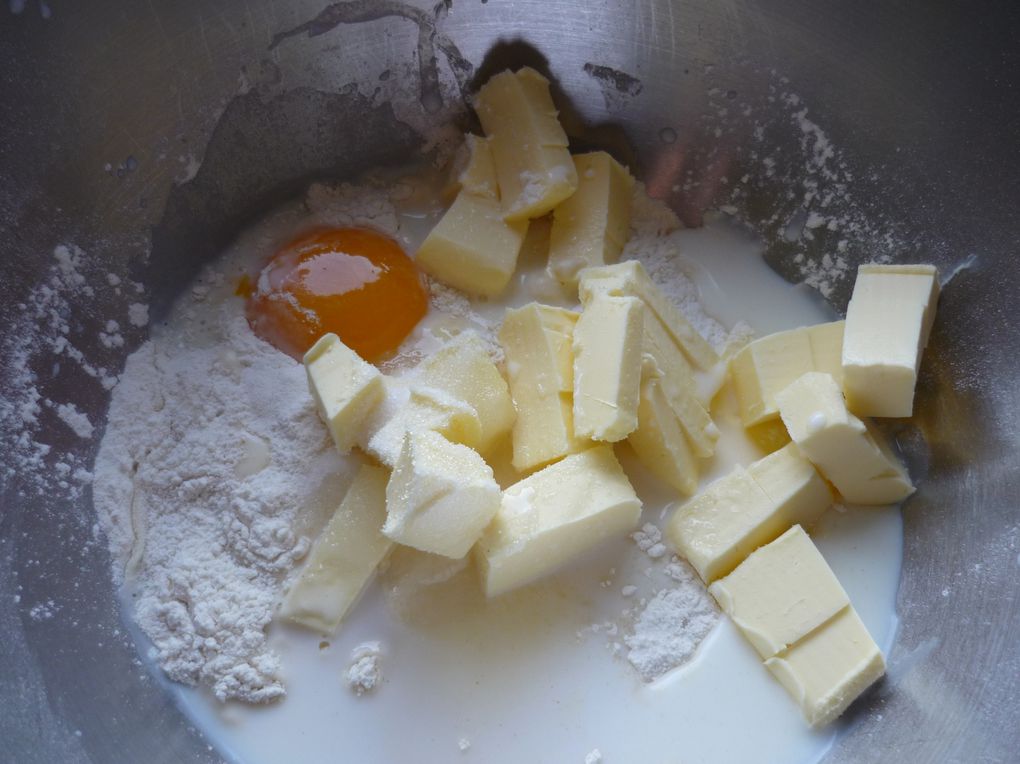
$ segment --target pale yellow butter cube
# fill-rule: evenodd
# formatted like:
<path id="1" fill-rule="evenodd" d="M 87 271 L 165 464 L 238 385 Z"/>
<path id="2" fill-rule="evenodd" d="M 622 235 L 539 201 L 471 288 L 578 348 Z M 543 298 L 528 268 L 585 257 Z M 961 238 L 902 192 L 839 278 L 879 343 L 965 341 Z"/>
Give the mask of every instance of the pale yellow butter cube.
<path id="1" fill-rule="evenodd" d="M 505 71 L 494 76 L 481 88 L 475 99 L 475 110 L 489 139 L 506 221 L 521 221 L 541 216 L 574 193 L 578 184 L 577 172 L 568 150 L 568 140 L 559 121 L 549 90 L 549 82 L 535 70 L 525 67 L 516 72 Z"/>
<path id="2" fill-rule="evenodd" d="M 363 464 L 359 469 L 343 500 L 312 547 L 307 560 L 282 602 L 279 613 L 281 617 L 326 634 L 333 632 L 358 598 L 380 563 L 390 550 L 393 543 L 380 532 L 386 517 L 386 488 L 389 477 L 388 469 Z"/>
<path id="3" fill-rule="evenodd" d="M 464 401 L 438 389 L 421 386 L 408 387 L 406 403 L 394 407 L 391 417 L 369 436 L 363 450 L 391 469 L 395 465 L 402 449 L 405 436 L 408 432 L 434 431 L 457 443 L 477 443 L 481 437 L 481 425 L 477 411 Z M 395 397 L 399 396 L 399 387 L 395 386 Z"/>
<path id="4" fill-rule="evenodd" d="M 465 139 L 467 150 L 467 162 L 457 177 L 460 188 L 465 192 L 499 201 L 499 191 L 495 168 L 488 139 L 470 134 L 466 134 Z"/>
<path id="5" fill-rule="evenodd" d="M 303 359 L 311 392 L 320 415 L 325 422 L 339 451 L 346 454 L 356 442 L 359 429 L 369 413 L 383 396 L 382 374 L 373 366 L 363 360 L 334 334 L 325 334 L 308 350 Z"/>
<path id="6" fill-rule="evenodd" d="M 843 384 L 849 409 L 859 416 L 886 417 L 907 417 L 912 415 L 914 392 L 921 359 L 934 319 L 939 293 L 938 270 L 932 265 L 863 265 L 859 268 L 852 298 L 848 305 L 842 363 L 844 376 Z"/>
<path id="7" fill-rule="evenodd" d="M 519 309 L 508 310 L 499 333 L 499 340 L 504 350 L 510 390 L 517 414 L 513 427 L 513 466 L 519 471 L 525 471 L 586 447 L 591 442 L 575 436 L 573 418 L 573 331 L 579 314 L 559 308 L 531 303 Z"/>
<path id="8" fill-rule="evenodd" d="M 462 190 L 436 226 L 430 232 L 415 255 L 416 262 L 428 273 L 445 283 L 469 293 L 495 297 L 504 290 L 515 270 L 519 252 L 527 230 L 527 221 L 509 223 L 504 221 L 499 201 Z"/>
<path id="9" fill-rule="evenodd" d="M 768 420 L 746 428 L 745 433 L 765 454 L 771 453 L 791 442 L 789 435 L 781 419 L 777 418 Z"/>
<path id="10" fill-rule="evenodd" d="M 424 551 L 456 559 L 465 556 L 494 516 L 500 505 L 501 493 L 490 468 L 477 452 L 463 445 L 452 443 L 437 432 L 425 430 L 407 434 L 386 490 L 386 522 L 382 529 L 384 534 L 398 543 Z"/>
<path id="11" fill-rule="evenodd" d="M 649 471 L 684 495 L 690 495 L 698 488 L 698 469 L 697 460 L 678 418 L 670 405 L 662 388 L 662 380 L 656 376 L 646 375 L 641 384 L 637 428 L 630 434 L 628 441 L 641 462 Z"/>
<path id="12" fill-rule="evenodd" d="M 573 415 L 575 436 L 609 442 L 621 441 L 636 428 L 642 364 L 643 303 L 637 298 L 598 296 L 587 304 L 576 324 L 573 334 Z"/>
<path id="13" fill-rule="evenodd" d="M 695 454 L 700 457 L 709 457 L 714 454 L 719 432 L 697 394 L 697 386 L 690 365 L 671 338 L 660 321 L 651 311 L 646 309 L 644 325 L 643 352 L 645 359 L 643 373 L 658 376 L 660 386 L 685 433 Z"/>
<path id="14" fill-rule="evenodd" d="M 813 726 L 824 726 L 838 717 L 858 697 L 885 673 L 885 662 L 881 652 L 852 606 L 847 606 L 830 620 L 785 651 L 765 661 L 765 666 L 799 704 L 807 722 Z"/>
<path id="15" fill-rule="evenodd" d="M 362 422 L 356 433 L 356 444 L 364 453 L 370 453 L 369 444 L 379 431 L 397 416 L 400 411 L 406 407 L 410 399 L 411 383 L 410 378 L 397 377 L 382 375 L 381 382 L 382 394 L 379 400 Z"/>
<path id="16" fill-rule="evenodd" d="M 775 395 L 803 374 L 815 369 L 809 336 L 803 327 L 770 335 L 751 342 L 736 354 L 730 361 L 730 371 L 742 421 L 746 428 L 778 416 L 778 407 L 775 401 Z"/>
<path id="17" fill-rule="evenodd" d="M 516 414 L 507 383 L 497 368 L 481 338 L 473 332 L 465 332 L 420 364 L 422 382 L 430 387 L 442 390 L 470 405 L 477 413 L 481 430 L 479 440 L 464 443 L 484 454 L 496 441 L 511 430 Z"/>
<path id="18" fill-rule="evenodd" d="M 686 558 L 707 584 L 733 570 L 754 549 L 776 537 L 783 529 L 770 534 L 773 524 L 769 523 L 774 504 L 744 468 L 738 466 L 729 474 L 717 480 L 676 510 L 667 523 L 666 536 L 680 554 Z"/>
<path id="19" fill-rule="evenodd" d="M 596 293 L 612 296 L 631 296 L 641 298 L 662 323 L 673 340 L 694 365 L 705 370 L 710 370 L 719 360 L 718 355 L 709 343 L 703 338 L 678 309 L 653 282 L 641 262 L 629 260 L 617 264 L 587 268 L 579 273 L 579 299 L 585 305 Z"/>
<path id="20" fill-rule="evenodd" d="M 809 371 L 777 395 L 781 416 L 793 440 L 805 455 L 836 488 L 848 503 L 873 505 L 895 503 L 909 496 L 914 490 L 905 469 L 884 443 L 881 435 L 848 411 L 841 390 L 831 375 Z"/>
<path id="21" fill-rule="evenodd" d="M 845 321 L 836 321 L 810 326 L 806 329 L 811 347 L 813 364 L 812 370 L 830 374 L 841 386 L 843 381 L 842 358 L 843 339 L 845 330 Z"/>
<path id="22" fill-rule="evenodd" d="M 734 622 L 763 659 L 771 658 L 803 638 L 834 616 L 850 603 L 847 595 L 825 560 L 801 526 L 796 525 L 780 537 L 752 553 L 729 575 L 714 582 L 709 589 L 723 610 Z"/>
<path id="23" fill-rule="evenodd" d="M 667 525 L 667 537 L 692 564 L 707 583 L 727 574 L 757 548 L 774 540 L 794 524 L 810 525 L 832 504 L 832 497 L 827 485 L 792 444 L 744 468 L 738 467 L 677 509 Z"/>
<path id="24" fill-rule="evenodd" d="M 839 321 L 780 332 L 755 340 L 739 351 L 730 361 L 730 372 L 737 398 L 742 422 L 747 428 L 778 417 L 778 407 L 774 396 L 806 372 L 819 371 L 831 374 L 839 381 L 842 373 L 841 353 L 844 322 Z"/>
<path id="25" fill-rule="evenodd" d="M 578 179 L 577 191 L 555 208 L 550 243 L 548 270 L 549 274 L 565 285 L 576 289 L 579 271 L 586 267 L 616 262 L 629 236 L 631 202 L 634 180 L 628 171 L 604 151 L 573 156 Z"/>
<path id="26" fill-rule="evenodd" d="M 624 534 L 635 527 L 640 517 L 641 504 L 609 445 L 602 445 L 568 456 L 504 490 L 500 509 L 476 547 L 476 556 L 486 594 L 491 597 L 531 582 L 552 572 L 570 560 L 611 537 Z"/>
<path id="27" fill-rule="evenodd" d="M 829 486 L 794 443 L 790 443 L 748 466 L 748 472 L 775 505 L 777 513 L 782 517 L 785 524 L 800 524 L 809 526 L 816 520 L 832 505 L 833 497 Z"/>

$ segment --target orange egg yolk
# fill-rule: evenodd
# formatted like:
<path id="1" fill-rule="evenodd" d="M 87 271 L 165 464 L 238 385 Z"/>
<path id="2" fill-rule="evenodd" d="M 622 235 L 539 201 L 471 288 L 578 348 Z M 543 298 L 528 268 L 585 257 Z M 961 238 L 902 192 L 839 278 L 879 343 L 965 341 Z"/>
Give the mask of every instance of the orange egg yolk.
<path id="1" fill-rule="evenodd" d="M 276 252 L 261 272 L 247 300 L 247 318 L 254 332 L 278 349 L 298 359 L 325 333 L 334 333 L 365 360 L 375 362 L 394 352 L 428 310 L 428 295 L 422 278 L 415 264 L 392 239 L 370 230 L 349 228 L 315 230 L 294 240 Z"/>

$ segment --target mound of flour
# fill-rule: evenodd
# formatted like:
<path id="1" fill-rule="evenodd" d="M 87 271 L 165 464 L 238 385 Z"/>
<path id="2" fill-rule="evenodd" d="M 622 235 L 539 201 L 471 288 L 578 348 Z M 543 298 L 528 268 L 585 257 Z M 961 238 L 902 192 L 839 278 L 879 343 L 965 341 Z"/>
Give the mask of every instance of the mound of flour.
<path id="1" fill-rule="evenodd" d="M 114 575 L 129 594 L 134 617 L 152 643 L 153 657 L 174 681 L 208 685 L 218 698 L 262 702 L 284 695 L 277 656 L 267 647 L 265 633 L 283 577 L 308 549 L 309 539 L 299 531 L 313 523 L 317 503 L 329 504 L 327 485 L 345 468 L 314 412 L 302 366 L 252 335 L 243 317 L 224 309 L 211 325 L 203 320 L 201 337 L 159 332 L 129 358 L 120 382 L 113 392 L 107 428 L 95 466 L 95 505 L 114 557 Z"/>

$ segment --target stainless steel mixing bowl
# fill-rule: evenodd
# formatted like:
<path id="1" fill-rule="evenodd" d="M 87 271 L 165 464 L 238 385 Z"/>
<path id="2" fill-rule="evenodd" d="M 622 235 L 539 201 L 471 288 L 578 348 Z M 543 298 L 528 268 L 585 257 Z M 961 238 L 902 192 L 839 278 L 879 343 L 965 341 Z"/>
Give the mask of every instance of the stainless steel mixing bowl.
<path id="1" fill-rule="evenodd" d="M 91 267 L 143 279 L 155 319 L 195 272 L 238 228 L 315 177 L 344 177 L 410 156 L 422 146 L 414 128 L 456 105 L 456 92 L 504 65 L 530 63 L 554 75 L 570 133 L 577 143 L 609 144 L 692 224 L 708 206 L 730 204 L 767 239 L 769 262 L 791 279 L 836 250 L 836 238 L 803 226 L 805 180 L 853 192 L 839 214 L 858 223 L 845 254 L 851 264 L 889 250 L 897 259 L 932 260 L 946 271 L 974 256 L 945 289 L 920 385 L 919 416 L 893 428 L 922 489 L 905 506 L 905 558 L 898 603 L 901 624 L 885 682 L 851 710 L 831 761 L 1016 761 L 1020 755 L 1020 601 L 1019 383 L 1020 323 L 1015 319 L 1020 233 L 1020 16 L 1016 3 L 846 2 L 715 0 L 612 2 L 601 0 L 447 0 L 437 4 L 363 0 L 326 7 L 322 0 L 243 0 L 151 2 L 13 0 L 0 18 L 0 219 L 3 266 L 0 300 L 4 353 L 25 330 L 22 305 L 49 265 L 55 244 L 73 241 L 88 251 Z M 96 450 L 47 414 L 34 438 L 51 446 L 52 483 L 40 496 L 22 474 L 3 474 L 0 532 L 0 759 L 17 762 L 171 762 L 219 760 L 150 677 L 124 633 L 88 494 L 69 496 L 54 465 L 64 454 L 88 461 Z M 76 367 L 40 352 L 29 359 L 43 397 L 72 401 L 101 423 L 109 394 Z M 103 352 L 114 370 L 144 335 L 134 330 L 124 348 L 94 348 L 102 315 L 128 293 L 103 305 L 70 306 L 70 331 L 88 352 Z M 812 171 L 811 157 L 831 145 L 839 148 L 837 180 Z M 835 308 L 844 308 L 853 269 L 826 286 Z M 5 391 L 16 370 L 4 355 Z M 52 618 L 32 608 L 53 600 Z M 5 440 L 4 467 L 17 445 Z"/>

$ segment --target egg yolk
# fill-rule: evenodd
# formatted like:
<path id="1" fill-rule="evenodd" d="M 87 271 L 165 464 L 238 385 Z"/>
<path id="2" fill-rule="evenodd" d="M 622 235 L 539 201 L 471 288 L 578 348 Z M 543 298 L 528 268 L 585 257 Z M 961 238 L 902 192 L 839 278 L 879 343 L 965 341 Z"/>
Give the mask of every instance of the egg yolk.
<path id="1" fill-rule="evenodd" d="M 247 300 L 247 316 L 254 333 L 297 360 L 325 333 L 334 333 L 365 360 L 375 362 L 394 352 L 424 315 L 428 306 L 428 295 L 422 278 L 415 264 L 392 239 L 371 230 L 348 228 L 314 230 L 292 241 L 276 252 L 261 272 Z"/>

